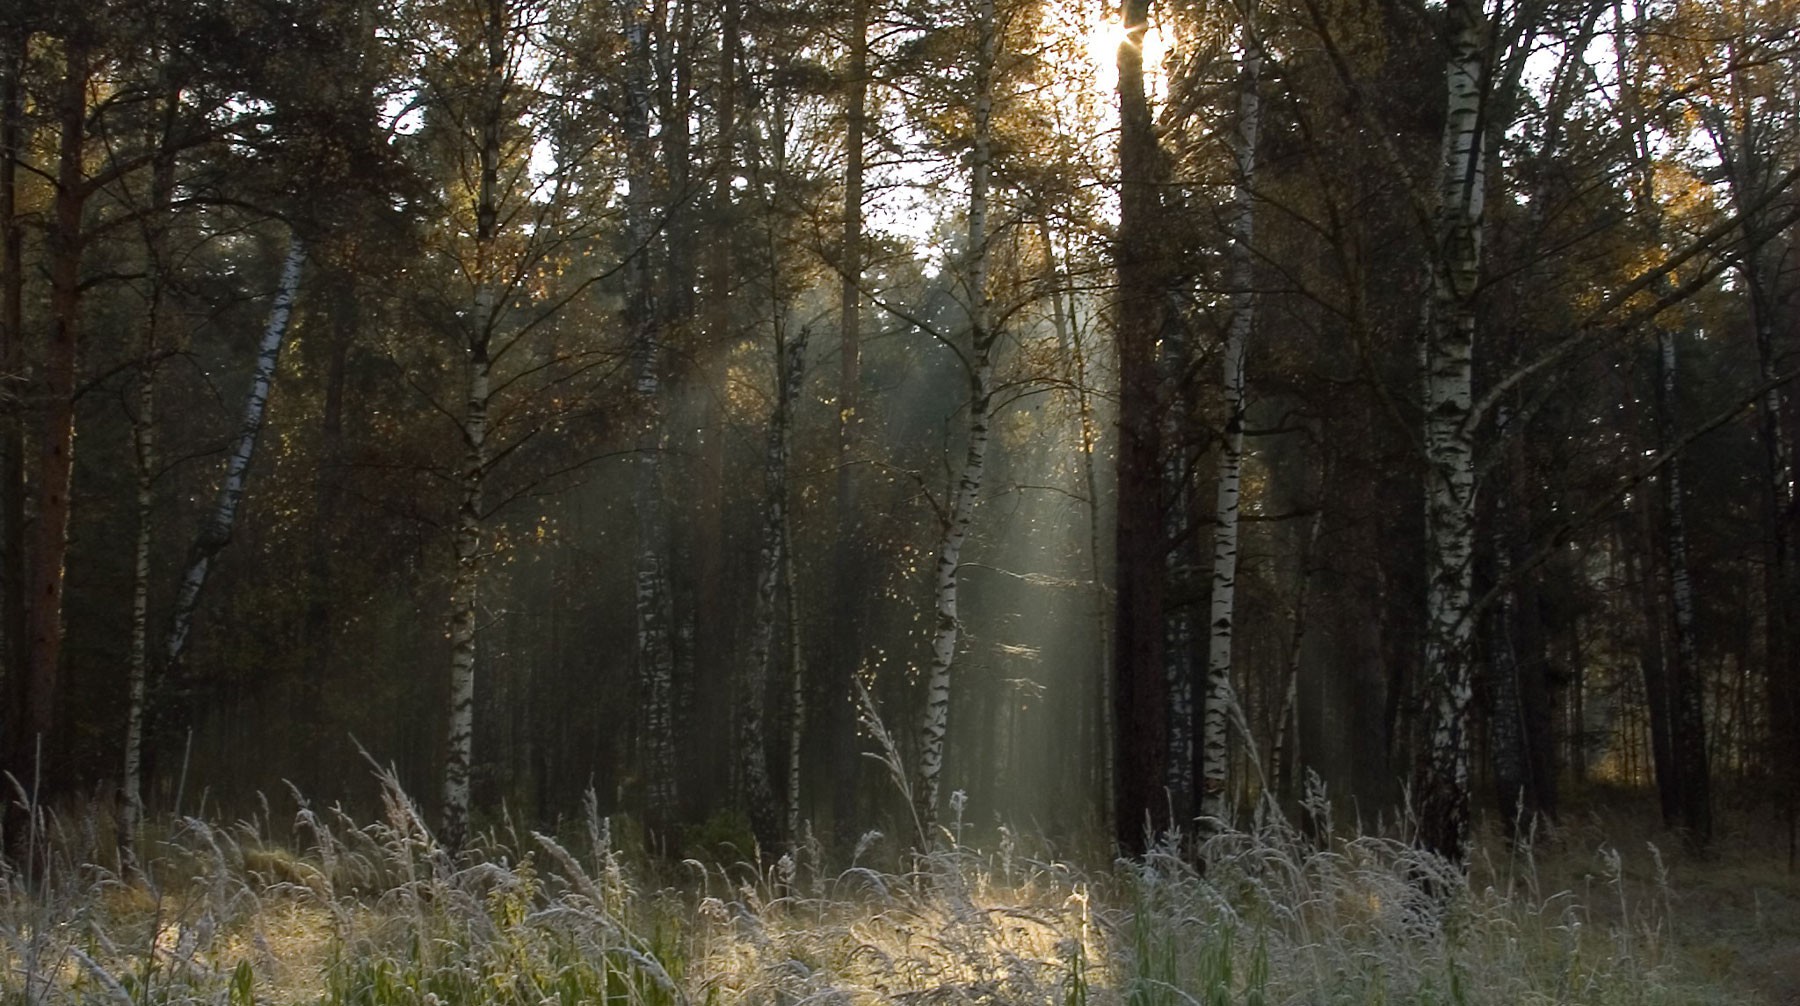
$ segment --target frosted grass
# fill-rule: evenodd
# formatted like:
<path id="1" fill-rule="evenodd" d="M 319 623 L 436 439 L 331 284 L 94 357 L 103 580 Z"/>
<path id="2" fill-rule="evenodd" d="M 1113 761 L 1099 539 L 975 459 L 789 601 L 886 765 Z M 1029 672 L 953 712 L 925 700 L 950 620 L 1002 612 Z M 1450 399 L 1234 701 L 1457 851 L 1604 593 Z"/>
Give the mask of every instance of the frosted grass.
<path id="1" fill-rule="evenodd" d="M 1741 1001 L 1685 972 L 1670 935 L 1674 900 L 1655 860 L 1649 884 L 1628 880 L 1625 857 L 1608 848 L 1594 854 L 1583 891 L 1547 889 L 1529 845 L 1475 867 L 1473 881 L 1398 839 L 1334 831 L 1322 792 L 1312 790 L 1303 832 L 1275 814 L 1189 849 L 1171 835 L 1140 861 L 1084 870 L 1001 828 L 995 849 L 965 847 L 948 828 L 939 849 L 881 870 L 861 862 L 881 839 L 871 834 L 848 869 L 828 869 L 811 841 L 769 865 L 654 862 L 626 853 L 590 800 L 584 820 L 564 835 L 492 830 L 460 857 L 448 856 L 391 775 L 382 773 L 385 815 L 370 823 L 300 801 L 289 844 L 272 840 L 267 815 L 227 826 L 191 818 L 163 822 L 134 869 L 98 819 L 47 821 L 33 865 L 0 875 L 0 991 L 6 1006 L 179 1004 L 369 1006 L 715 1006 L 742 1003 L 776 1006 L 1221 1006 L 1225 1004 L 1649 1004 Z"/>

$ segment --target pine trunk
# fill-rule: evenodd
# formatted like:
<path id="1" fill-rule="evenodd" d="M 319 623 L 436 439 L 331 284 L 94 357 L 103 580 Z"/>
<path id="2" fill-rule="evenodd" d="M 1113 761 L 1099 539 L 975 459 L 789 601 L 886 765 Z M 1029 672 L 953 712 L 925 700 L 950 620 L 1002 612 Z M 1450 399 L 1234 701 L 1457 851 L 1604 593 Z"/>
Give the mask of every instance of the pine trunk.
<path id="1" fill-rule="evenodd" d="M 860 343 L 863 269 L 863 216 L 865 141 L 869 79 L 867 64 L 870 0 L 851 0 L 847 38 L 850 49 L 846 74 L 846 123 L 844 185 L 839 256 L 840 364 L 837 409 L 836 531 L 833 562 L 836 643 L 828 653 L 826 723 L 834 765 L 832 799 L 835 839 L 843 846 L 856 840 L 857 777 L 857 726 L 859 713 L 854 683 L 862 657 L 863 610 L 859 600 L 864 590 L 857 544 L 863 540 L 858 483 L 854 466 L 862 432 Z"/>
<path id="2" fill-rule="evenodd" d="M 81 261 L 84 248 L 83 211 L 88 192 L 83 167 L 88 84 L 92 70 L 91 54 L 79 38 L 70 38 L 65 44 L 63 77 L 54 107 L 59 120 L 58 169 L 46 243 L 50 284 L 50 331 L 41 366 L 45 405 L 37 482 L 36 547 L 32 555 L 22 724 L 13 739 L 12 768 L 20 779 L 40 772 L 43 766 L 31 764 L 43 752 L 56 757 L 53 728 L 63 637 L 62 611 L 73 467 L 76 374 L 78 353 Z M 54 770 L 41 773 L 53 788 L 62 774 Z"/>
<path id="3" fill-rule="evenodd" d="M 9 403 L 0 414 L 0 682 L 5 711 L 0 713 L 0 759 L 6 759 L 15 734 L 23 734 L 19 717 L 24 706 L 26 645 L 24 432 L 18 405 Z M 23 73 L 28 34 L 17 28 L 1 40 L 0 64 L 0 368 L 8 375 L 21 374 L 23 359 L 23 227 L 17 211 L 17 162 L 25 141 Z"/>
<path id="4" fill-rule="evenodd" d="M 1120 217 L 1115 252 L 1118 281 L 1116 312 L 1119 394 L 1114 630 L 1114 833 L 1121 852 L 1143 852 L 1151 835 L 1170 826 L 1162 785 L 1167 773 L 1167 690 L 1162 655 L 1164 615 L 1164 550 L 1166 543 L 1160 499 L 1162 446 L 1157 408 L 1158 384 L 1156 348 L 1164 333 L 1167 264 L 1161 234 L 1160 151 L 1145 90 L 1142 43 L 1147 30 L 1148 0 L 1122 0 L 1122 20 L 1127 36 L 1117 50 L 1120 108 Z"/>
<path id="5" fill-rule="evenodd" d="M 1677 787 L 1676 806 L 1689 845 L 1697 851 L 1706 849 L 1712 838 L 1709 759 L 1706 738 L 1703 680 L 1696 647 L 1693 587 L 1687 561 L 1687 538 L 1679 456 L 1670 458 L 1662 469 L 1669 603 L 1675 645 L 1668 668 L 1671 772 Z M 1659 417 L 1665 451 L 1673 441 L 1678 385 L 1675 335 L 1669 328 L 1659 326 Z"/>
<path id="6" fill-rule="evenodd" d="M 1800 625 L 1795 602 L 1800 593 L 1800 576 L 1796 575 L 1792 525 L 1796 513 L 1793 448 L 1783 422 L 1790 409 L 1785 389 L 1773 386 L 1758 409 L 1758 435 L 1763 447 L 1765 530 L 1763 654 L 1765 691 L 1769 727 L 1767 746 L 1789 825 L 1791 861 L 1797 799 L 1800 795 L 1800 654 L 1794 646 Z M 1773 383 L 1778 367 L 1776 336 L 1782 308 L 1774 284 L 1780 273 L 1782 249 L 1767 230 L 1746 225 L 1746 239 L 1750 246 L 1739 265 L 1750 296 L 1761 380 Z M 1753 184 L 1732 175 L 1735 201 L 1740 208 L 1754 202 Z M 1740 163 L 1751 160 L 1747 151 L 1739 157 Z"/>
<path id="7" fill-rule="evenodd" d="M 1642 630 L 1638 638 L 1638 657 L 1644 692 L 1644 714 L 1647 719 L 1651 776 L 1659 796 L 1661 815 L 1666 826 L 1675 827 L 1679 818 L 1678 783 L 1673 773 L 1671 694 L 1665 633 L 1666 609 L 1663 599 L 1661 565 L 1655 560 L 1663 551 L 1655 516 L 1647 505 L 1640 516 L 1636 544 L 1644 551 L 1634 559 L 1634 552 L 1627 552 L 1627 565 L 1638 592 L 1637 598 L 1642 617 Z"/>

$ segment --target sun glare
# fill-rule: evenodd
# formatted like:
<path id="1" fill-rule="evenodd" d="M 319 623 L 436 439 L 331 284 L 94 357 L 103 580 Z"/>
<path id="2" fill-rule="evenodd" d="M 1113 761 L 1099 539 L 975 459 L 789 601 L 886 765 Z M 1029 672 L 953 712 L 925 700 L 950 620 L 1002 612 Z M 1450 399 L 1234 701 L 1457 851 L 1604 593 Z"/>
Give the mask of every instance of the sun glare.
<path id="1" fill-rule="evenodd" d="M 1106 17 L 1090 24 L 1086 38 L 1087 55 L 1097 83 L 1102 92 L 1111 92 L 1116 89 L 1118 80 L 1118 52 L 1121 45 L 1126 43 L 1128 36 L 1123 24 L 1114 17 Z M 1162 33 L 1153 25 L 1143 38 L 1144 67 L 1149 77 L 1157 77 L 1167 49 Z"/>

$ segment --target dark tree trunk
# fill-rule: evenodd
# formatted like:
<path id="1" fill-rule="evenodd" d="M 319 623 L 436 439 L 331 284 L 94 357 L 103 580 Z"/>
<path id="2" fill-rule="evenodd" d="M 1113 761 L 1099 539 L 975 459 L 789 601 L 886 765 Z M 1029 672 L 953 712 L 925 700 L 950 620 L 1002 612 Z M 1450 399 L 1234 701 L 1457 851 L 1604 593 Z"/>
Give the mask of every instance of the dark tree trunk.
<path id="1" fill-rule="evenodd" d="M 847 34 L 850 50 L 846 78 L 846 111 L 845 166 L 839 270 L 840 331 L 836 492 L 836 532 L 833 561 L 835 639 L 823 662 L 825 691 L 822 720 L 829 739 L 834 837 L 839 845 L 847 847 L 857 839 L 857 704 L 852 680 L 862 659 L 863 597 L 866 590 L 860 565 L 862 537 L 858 474 L 854 467 L 863 425 L 860 396 L 861 368 L 860 358 L 863 263 L 863 183 L 869 75 L 867 65 L 870 0 L 852 0 Z"/>
<path id="2" fill-rule="evenodd" d="M 1159 234 L 1163 209 L 1158 184 L 1161 159 L 1145 89 L 1141 43 L 1147 31 L 1148 0 L 1124 0 L 1121 13 L 1128 37 L 1118 50 L 1120 117 L 1120 221 L 1115 252 L 1119 286 L 1115 314 L 1120 400 L 1115 569 L 1115 741 L 1114 832 L 1119 849 L 1128 853 L 1142 853 L 1151 835 L 1170 826 L 1163 786 L 1168 767 L 1168 699 L 1164 660 L 1164 559 L 1166 543 L 1161 496 L 1163 481 L 1157 348 L 1163 334 L 1166 307 L 1165 248 Z"/>
<path id="3" fill-rule="evenodd" d="M 7 747 L 25 733 L 22 714 L 26 697 L 26 618 L 24 534 L 24 424 L 16 402 L 8 402 L 0 416 L 0 683 L 4 709 L 0 716 L 0 766 L 17 770 L 23 763 Z M 22 372 L 22 306 L 23 302 L 22 227 L 17 215 L 17 158 L 24 144 L 23 62 L 28 32 L 13 26 L 0 41 L 0 115 L 0 371 L 12 376 Z"/>
<path id="4" fill-rule="evenodd" d="M 1710 844 L 1712 833 L 1709 763 L 1704 712 L 1704 678 L 1698 659 L 1692 582 L 1688 566 L 1685 509 L 1679 456 L 1666 463 L 1661 474 L 1664 493 L 1666 567 L 1671 621 L 1674 637 L 1673 662 L 1666 662 L 1670 711 L 1670 744 L 1678 814 L 1687 841 L 1694 850 L 1703 850 Z M 1660 352 L 1658 418 L 1663 451 L 1674 443 L 1678 386 L 1675 334 L 1664 328 L 1659 333 Z"/>
<path id="5" fill-rule="evenodd" d="M 54 792 L 62 778 L 54 729 L 63 635 L 63 598 L 73 467 L 75 388 L 78 351 L 83 208 L 89 191 L 83 169 L 87 89 L 93 63 L 84 40 L 74 37 L 65 40 L 65 66 L 55 109 L 59 121 L 58 170 L 46 243 L 50 284 L 50 331 L 43 361 L 41 388 L 46 403 L 40 443 L 36 514 L 36 546 L 31 558 L 27 660 L 22 728 L 14 738 L 13 768 L 22 780 L 33 775 L 30 762 L 38 750 L 50 763 L 41 773 L 46 793 Z"/>

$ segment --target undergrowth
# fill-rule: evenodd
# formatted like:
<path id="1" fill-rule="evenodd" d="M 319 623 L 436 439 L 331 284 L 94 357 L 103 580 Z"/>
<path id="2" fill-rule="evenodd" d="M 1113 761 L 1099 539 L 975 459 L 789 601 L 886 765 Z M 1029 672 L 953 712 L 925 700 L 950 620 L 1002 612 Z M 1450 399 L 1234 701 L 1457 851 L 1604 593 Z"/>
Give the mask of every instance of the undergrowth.
<path id="1" fill-rule="evenodd" d="M 1333 832 L 1320 794 L 1305 836 L 1275 815 L 1198 844 L 1169 840 L 1141 859 L 1094 871 L 1024 851 L 1025 842 L 1003 829 L 998 848 L 985 852 L 948 840 L 901 870 L 859 865 L 828 871 L 810 842 L 766 868 L 689 860 L 673 870 L 628 862 L 590 801 L 583 833 L 558 837 L 503 827 L 454 857 L 435 842 L 412 802 L 388 774 L 383 818 L 369 824 L 299 801 L 296 842 L 276 843 L 264 818 L 226 826 L 186 817 L 140 839 L 138 865 L 107 846 L 96 825 L 49 821 L 32 863 L 0 873 L 0 998 L 6 1006 L 213 1004 L 217 1006 L 716 1006 L 745 1003 L 773 1006 L 939 1006 L 1274 1006 L 1278 1004 L 1647 1004 L 1739 1001 L 1688 967 L 1671 936 L 1674 899 L 1656 857 L 1649 884 L 1629 880 L 1624 855 L 1602 847 L 1580 891 L 1547 884 L 1528 845 L 1494 862 L 1479 858 L 1471 879 L 1396 839 Z"/>

